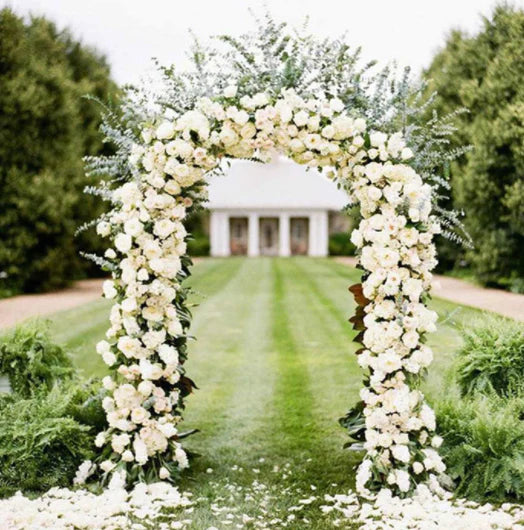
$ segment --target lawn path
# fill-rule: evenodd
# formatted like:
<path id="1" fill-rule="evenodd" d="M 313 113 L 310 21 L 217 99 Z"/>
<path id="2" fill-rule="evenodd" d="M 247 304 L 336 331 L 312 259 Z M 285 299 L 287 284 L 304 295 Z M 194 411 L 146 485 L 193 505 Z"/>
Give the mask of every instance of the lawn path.
<path id="1" fill-rule="evenodd" d="M 215 259 L 204 260 L 196 265 L 189 283 L 193 287 L 194 319 L 190 332 L 197 340 L 191 341 L 187 372 L 200 388 L 188 400 L 182 429 L 197 428 L 202 430 L 184 442 L 187 448 L 201 454 L 182 475 L 180 486 L 183 491 L 191 491 L 198 500 L 192 517 L 194 530 L 236 527 L 227 524 L 227 513 L 218 514 L 213 506 L 225 506 L 228 513 L 262 515 L 267 520 L 296 513 L 296 520 L 290 520 L 286 528 L 296 530 L 307 528 L 322 530 L 328 527 L 318 507 L 324 494 L 343 491 L 353 487 L 355 466 L 359 456 L 342 448 L 348 437 L 337 421 L 358 398 L 362 377 L 355 355 L 354 333 L 348 321 L 354 310 L 354 303 L 347 287 L 359 280 L 360 272 L 332 259 L 293 258 Z M 89 374 L 100 375 L 105 370 L 98 356 L 93 355 L 95 343 L 103 337 L 108 325 L 109 301 L 97 301 L 51 317 L 53 335 L 71 347 L 76 347 L 75 363 Z M 430 373 L 429 396 L 441 393 L 445 387 L 445 376 L 460 340 L 455 324 L 471 321 L 480 312 L 441 300 L 433 300 L 431 304 L 441 318 L 440 329 L 429 339 L 437 357 Z M 318 498 L 299 512 L 289 512 L 298 500 L 317 494 Z"/>

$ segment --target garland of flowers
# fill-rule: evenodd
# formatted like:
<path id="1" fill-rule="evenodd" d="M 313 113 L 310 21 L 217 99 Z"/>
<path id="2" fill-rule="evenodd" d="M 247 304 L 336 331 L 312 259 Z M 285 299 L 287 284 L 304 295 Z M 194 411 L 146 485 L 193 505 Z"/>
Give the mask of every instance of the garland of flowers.
<path id="1" fill-rule="evenodd" d="M 331 168 L 330 175 L 360 205 L 363 220 L 351 239 L 361 250 L 361 264 L 365 271 L 361 298 L 366 302 L 360 310 L 365 330 L 361 337 L 365 349 L 359 353 L 359 363 L 372 372 L 362 393 L 366 457 L 357 474 L 360 492 L 388 483 L 400 493 L 406 493 L 430 473 L 443 471 L 443 465 L 432 445 L 439 445 L 433 434 L 435 417 L 418 390 L 412 389 L 416 379 L 431 360 L 431 352 L 423 343 L 423 333 L 435 328 L 436 315 L 425 307 L 422 299 L 430 284 L 430 269 L 436 264 L 432 237 L 440 228 L 431 214 L 431 189 L 408 163 L 413 155 L 400 133 L 390 134 L 367 130 L 366 119 L 351 115 L 338 97 L 303 98 L 291 89 L 283 89 L 275 96 L 262 92 L 240 96 L 236 85 L 228 86 L 217 96 L 199 98 L 193 109 L 177 115 L 169 111 L 142 126 L 141 141 L 132 146 L 130 160 L 135 177 L 112 192 L 113 210 L 97 227 L 99 234 L 110 238 L 114 246 L 105 252 L 106 266 L 112 270 L 114 279 L 104 282 L 104 297 L 115 300 L 106 339 L 97 344 L 97 350 L 113 371 L 103 382 L 109 394 L 103 401 L 109 428 L 97 436 L 97 445 L 102 448 L 101 469 L 106 473 L 126 471 L 129 482 L 145 479 L 173 479 L 189 462 L 180 441 L 186 434 L 178 430 L 185 398 L 195 385 L 184 373 L 190 315 L 186 303 L 188 291 L 181 284 L 189 274 L 190 259 L 186 255 L 186 232 L 183 218 L 207 198 L 205 175 L 218 168 L 223 158 L 257 158 L 265 161 L 275 150 L 308 167 Z M 352 431 L 358 438 L 362 432 L 362 424 Z"/>

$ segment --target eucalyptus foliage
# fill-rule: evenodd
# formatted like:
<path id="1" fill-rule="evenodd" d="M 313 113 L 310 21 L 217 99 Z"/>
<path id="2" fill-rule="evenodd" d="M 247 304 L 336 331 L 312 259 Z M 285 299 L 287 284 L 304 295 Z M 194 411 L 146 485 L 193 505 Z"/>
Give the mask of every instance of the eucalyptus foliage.
<path id="1" fill-rule="evenodd" d="M 228 85 L 238 85 L 238 97 L 263 92 L 274 97 L 284 89 L 293 88 L 300 97 L 309 98 L 320 94 L 339 98 L 350 115 L 366 118 L 368 128 L 390 133 L 401 131 L 415 154 L 413 166 L 421 176 L 437 190 L 433 195 L 440 203 L 435 205 L 446 237 L 470 246 L 470 239 L 460 220 L 460 213 L 444 208 L 448 194 L 447 169 L 450 163 L 469 150 L 468 146 L 450 146 L 450 138 L 456 131 L 454 121 L 465 109 L 457 109 L 440 116 L 432 110 L 436 94 L 428 92 L 427 82 L 414 79 L 408 67 L 401 71 L 393 64 L 379 70 L 375 61 L 364 63 L 361 58 L 361 48 L 350 48 L 345 37 L 320 39 L 308 32 L 307 20 L 301 28 L 294 28 L 283 22 L 278 22 L 267 12 L 261 18 L 253 14 L 256 30 L 239 36 L 219 35 L 204 44 L 195 38 L 189 55 L 191 67 L 181 72 L 173 66 L 158 66 L 159 78 L 139 87 L 128 86 L 119 106 L 114 108 L 101 100 L 103 122 L 101 130 L 105 138 L 116 150 L 115 155 L 86 157 L 86 167 L 89 175 L 105 179 L 102 185 L 89 187 L 85 191 L 109 200 L 112 182 L 120 183 L 139 177 L 128 161 L 132 145 L 138 142 L 141 129 L 162 115 L 173 118 L 191 110 L 201 97 L 218 97 Z"/>

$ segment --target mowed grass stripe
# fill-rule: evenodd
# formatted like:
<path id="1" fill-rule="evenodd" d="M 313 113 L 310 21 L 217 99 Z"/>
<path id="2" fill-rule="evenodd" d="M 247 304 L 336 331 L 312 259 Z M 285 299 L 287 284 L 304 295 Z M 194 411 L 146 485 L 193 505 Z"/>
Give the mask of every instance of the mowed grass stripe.
<path id="1" fill-rule="evenodd" d="M 335 310 L 332 304 L 314 282 L 311 273 L 301 260 L 281 260 L 280 266 L 288 295 L 282 311 L 288 316 L 288 326 L 302 365 L 308 373 L 308 392 L 312 397 L 309 405 L 313 430 L 307 435 L 314 443 L 313 459 L 307 472 L 315 483 L 321 483 L 326 487 L 333 482 L 351 485 L 353 476 L 352 467 L 359 459 L 342 448 L 347 438 L 337 419 L 343 415 L 358 396 L 362 378 L 362 373 L 354 355 L 355 345 L 351 342 L 353 333 L 345 315 Z M 325 287 L 329 290 L 335 290 L 341 286 L 339 281 Z M 339 289 L 341 297 L 348 295 Z M 301 402 L 302 398 L 299 394 L 296 399 Z"/>
<path id="2" fill-rule="evenodd" d="M 274 417 L 270 419 L 274 432 L 274 442 L 276 453 L 285 458 L 291 456 L 298 461 L 310 458 L 314 449 L 316 426 L 313 411 L 313 397 L 310 389 L 309 372 L 300 351 L 295 341 L 291 325 L 289 305 L 290 291 L 290 283 L 285 274 L 285 260 L 273 259 L 272 264 L 273 284 L 272 307 L 272 342 L 271 357 L 273 366 L 278 375 L 273 401 Z M 299 307 L 295 307 L 290 311 L 300 311 Z"/>
<path id="3" fill-rule="evenodd" d="M 234 281 L 227 285 L 199 307 L 195 314 L 195 329 L 205 334 L 191 348 L 187 371 L 202 387 L 190 400 L 186 425 L 202 429 L 202 433 L 194 437 L 191 441 L 197 451 L 206 452 L 198 467 L 226 468 L 236 464 L 250 466 L 262 455 L 263 441 L 255 434 L 266 414 L 267 405 L 271 397 L 274 378 L 268 363 L 269 333 L 270 260 L 252 260 L 244 259 Z M 246 452 L 246 446 L 251 446 L 252 450 Z"/>

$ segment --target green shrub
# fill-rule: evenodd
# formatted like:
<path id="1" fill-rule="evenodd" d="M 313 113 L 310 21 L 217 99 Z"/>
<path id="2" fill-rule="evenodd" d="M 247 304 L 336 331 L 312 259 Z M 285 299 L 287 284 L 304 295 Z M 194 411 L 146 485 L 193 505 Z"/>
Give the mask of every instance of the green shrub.
<path id="1" fill-rule="evenodd" d="M 524 399 L 520 397 L 504 398 L 492 393 L 456 399 L 449 398 L 436 405 L 437 423 L 439 432 L 444 440 L 441 451 L 447 466 L 447 472 L 457 485 L 456 493 L 478 501 L 487 500 L 502 501 L 510 499 L 521 501 L 524 497 L 524 407 Z"/>
<path id="2" fill-rule="evenodd" d="M 458 359 L 456 379 L 463 395 L 479 391 L 481 392 L 493 390 L 500 395 L 514 394 L 524 390 L 524 324 L 514 321 L 493 317 L 471 328 L 462 329 L 464 344 L 458 354 Z"/>
<path id="3" fill-rule="evenodd" d="M 79 42 L 66 30 L 41 17 L 19 16 L 8 7 L 0 10 L 0 190 L 0 296 L 16 292 L 43 291 L 59 287 L 76 278 L 91 274 L 100 274 L 98 268 L 78 255 L 78 251 L 99 252 L 105 247 L 92 229 L 75 238 L 76 229 L 102 212 L 104 208 L 100 199 L 83 194 L 84 186 L 98 184 L 99 177 L 85 177 L 82 156 L 109 153 L 98 130 L 101 120 L 98 106 L 82 97 L 88 93 L 105 101 L 117 94 L 117 86 L 111 81 L 107 61 L 97 51 Z"/>
<path id="4" fill-rule="evenodd" d="M 346 232 L 337 232 L 339 233 L 334 233 L 329 236 L 329 242 L 328 246 L 329 250 L 329 255 L 334 256 L 351 256 L 355 255 L 356 248 L 350 240 L 350 234 Z"/>
<path id="5" fill-rule="evenodd" d="M 189 256 L 209 256 L 210 250 L 210 240 L 208 235 L 202 234 L 192 234 L 192 239 L 189 240 L 187 246 Z"/>
<path id="6" fill-rule="evenodd" d="M 436 91 L 435 109 L 441 116 L 464 105 L 470 111 L 457 117 L 458 132 L 451 141 L 453 146 L 471 144 L 475 148 L 451 164 L 452 204 L 457 210 L 465 210 L 464 223 L 476 246 L 466 251 L 442 238 L 438 239 L 439 258 L 447 268 L 453 268 L 465 262 L 471 266 L 477 278 L 484 283 L 502 285 L 515 289 L 521 289 L 524 267 L 524 182 L 522 178 L 524 163 L 522 140 L 524 133 L 524 95 L 522 50 L 524 46 L 524 9 L 505 2 L 495 7 L 490 15 L 483 19 L 478 31 L 474 35 L 458 30 L 449 32 L 445 46 L 438 51 L 424 75 L 430 82 L 429 91 Z"/>
<path id="7" fill-rule="evenodd" d="M 104 414 L 101 405 L 102 394 L 99 385 L 91 384 L 63 383 L 52 388 L 49 392 L 41 391 L 26 399 L 16 395 L 4 396 L 0 401 L 0 496 L 10 495 L 18 491 L 44 491 L 56 486 L 62 487 L 70 485 L 78 467 L 84 460 L 94 458 L 94 438 L 98 432 L 106 427 Z"/>
<path id="8" fill-rule="evenodd" d="M 40 321 L 26 325 L 20 326 L 0 338 L 0 373 L 8 376 L 13 392 L 26 398 L 45 389 L 50 390 L 58 381 L 70 379 L 73 373 L 72 363 L 69 357 L 62 347 L 52 342 L 49 336 L 46 326 Z"/>

